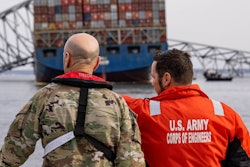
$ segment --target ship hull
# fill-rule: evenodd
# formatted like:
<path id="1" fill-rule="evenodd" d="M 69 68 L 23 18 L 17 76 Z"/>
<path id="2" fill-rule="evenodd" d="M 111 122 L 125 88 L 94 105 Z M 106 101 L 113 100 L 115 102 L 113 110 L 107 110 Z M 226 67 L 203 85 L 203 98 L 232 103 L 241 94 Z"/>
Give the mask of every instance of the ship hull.
<path id="1" fill-rule="evenodd" d="M 103 78 L 108 81 L 113 82 L 150 82 L 150 70 L 151 64 L 153 60 L 153 55 L 155 50 L 167 50 L 167 43 L 160 43 L 158 44 L 153 44 L 121 45 L 105 46 L 101 46 L 100 53 L 101 56 L 105 57 L 106 63 L 103 64 L 101 63 L 97 70 L 93 74 Z M 36 48 L 35 70 L 36 80 L 37 83 L 45 83 L 50 82 L 50 80 L 58 75 L 63 74 L 63 47 L 58 48 L 54 48 Z"/>
<path id="2" fill-rule="evenodd" d="M 127 71 L 103 73 L 94 73 L 94 75 L 98 76 L 108 81 L 113 82 L 135 82 L 146 83 L 150 81 L 150 74 L 149 76 L 150 67 L 144 67 L 144 68 Z M 56 70 L 45 66 L 41 64 L 37 64 L 36 80 L 36 84 L 39 85 L 43 85 L 49 83 L 51 80 L 53 78 L 64 73 L 60 70 Z"/>

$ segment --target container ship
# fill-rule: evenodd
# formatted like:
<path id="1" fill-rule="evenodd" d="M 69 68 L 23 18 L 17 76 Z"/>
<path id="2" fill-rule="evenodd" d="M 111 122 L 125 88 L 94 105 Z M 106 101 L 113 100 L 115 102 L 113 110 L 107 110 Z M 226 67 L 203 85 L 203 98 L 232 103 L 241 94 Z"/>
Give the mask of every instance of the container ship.
<path id="1" fill-rule="evenodd" d="M 70 35 L 82 32 L 88 33 L 96 37 L 100 45 L 100 55 L 105 62 L 100 65 L 94 74 L 112 82 L 148 82 L 150 79 L 150 69 L 153 55 L 156 50 L 168 50 L 167 40 L 165 12 L 165 0 L 34 0 L 34 35 L 35 57 L 35 74 L 37 83 L 49 82 L 52 78 L 63 73 L 63 46 Z"/>

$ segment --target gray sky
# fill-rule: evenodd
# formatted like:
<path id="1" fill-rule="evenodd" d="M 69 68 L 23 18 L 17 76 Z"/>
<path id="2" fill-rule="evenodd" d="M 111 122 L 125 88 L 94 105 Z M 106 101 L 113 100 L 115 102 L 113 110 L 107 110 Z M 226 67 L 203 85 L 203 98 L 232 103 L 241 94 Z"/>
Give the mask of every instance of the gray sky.
<path id="1" fill-rule="evenodd" d="M 250 4 L 250 0 L 166 0 L 167 26 L 167 34 L 169 38 L 191 42 L 206 44 L 247 51 L 250 51 L 250 10 L 249 8 Z M 24 1 L 22 0 L 0 0 L 0 12 L 15 4 Z"/>
<path id="2" fill-rule="evenodd" d="M 167 0 L 167 13 L 168 35 L 169 38 L 212 45 L 247 51 L 250 51 L 250 12 L 249 8 L 250 4 L 250 0 Z"/>

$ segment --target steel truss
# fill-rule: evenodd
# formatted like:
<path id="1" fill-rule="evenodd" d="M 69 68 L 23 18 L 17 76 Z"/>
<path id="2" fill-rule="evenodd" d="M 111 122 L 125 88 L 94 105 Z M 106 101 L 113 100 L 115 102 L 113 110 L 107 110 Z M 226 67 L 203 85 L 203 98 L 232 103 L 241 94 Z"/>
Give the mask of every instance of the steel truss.
<path id="1" fill-rule="evenodd" d="M 214 69 L 235 77 L 243 77 L 246 70 L 249 70 L 250 64 L 250 52 L 237 50 L 233 49 L 219 47 L 189 42 L 186 42 L 172 39 L 168 39 L 169 49 L 171 49 L 176 48 L 187 52 L 191 55 L 194 66 L 194 68 L 202 68 L 203 72 L 208 69 Z M 199 65 L 201 67 L 196 67 Z"/>
<path id="2" fill-rule="evenodd" d="M 25 65 L 34 61 L 33 56 L 34 47 L 33 42 L 33 33 L 32 35 L 33 27 L 33 5 L 32 0 L 28 0 L 16 5 L 11 8 L 0 13 L 0 72 L 2 72 L 21 66 Z"/>

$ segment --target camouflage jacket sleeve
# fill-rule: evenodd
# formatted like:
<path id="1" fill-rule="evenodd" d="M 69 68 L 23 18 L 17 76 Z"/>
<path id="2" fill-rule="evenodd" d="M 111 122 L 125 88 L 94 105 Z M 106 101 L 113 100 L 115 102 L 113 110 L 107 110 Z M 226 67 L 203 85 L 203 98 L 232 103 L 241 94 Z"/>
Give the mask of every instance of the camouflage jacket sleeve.
<path id="1" fill-rule="evenodd" d="M 46 98 L 46 93 L 49 93 L 44 89 L 42 89 L 32 98 L 28 102 L 19 112 L 16 116 L 15 119 L 10 126 L 7 135 L 4 140 L 4 143 L 1 149 L 0 154 L 0 165 L 1 167 L 8 166 L 19 166 L 25 162 L 29 156 L 29 155 L 33 153 L 37 141 L 40 137 L 39 122 L 39 112 L 34 111 L 34 107 L 38 108 L 43 106 L 37 106 L 34 102 L 34 100 L 38 99 L 42 101 L 47 99 Z"/>
<path id="2" fill-rule="evenodd" d="M 136 116 L 128 107 L 124 100 L 120 97 L 121 99 L 120 103 L 122 110 L 121 122 L 120 131 L 121 135 L 120 138 L 120 142 L 117 149 L 117 166 L 132 167 L 137 166 L 135 167 L 145 166 L 145 163 L 144 156 L 141 150 L 141 136 L 138 125 L 136 121 Z"/>

